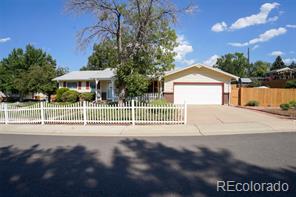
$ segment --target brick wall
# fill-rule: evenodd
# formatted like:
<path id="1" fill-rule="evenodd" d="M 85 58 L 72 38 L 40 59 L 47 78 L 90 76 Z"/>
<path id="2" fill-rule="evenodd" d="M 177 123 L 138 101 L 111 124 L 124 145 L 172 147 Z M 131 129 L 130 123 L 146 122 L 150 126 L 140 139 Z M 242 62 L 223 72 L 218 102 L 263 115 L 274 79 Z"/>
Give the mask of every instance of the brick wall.
<path id="1" fill-rule="evenodd" d="M 169 102 L 172 103 L 174 102 L 174 93 L 164 93 L 164 99 Z"/>

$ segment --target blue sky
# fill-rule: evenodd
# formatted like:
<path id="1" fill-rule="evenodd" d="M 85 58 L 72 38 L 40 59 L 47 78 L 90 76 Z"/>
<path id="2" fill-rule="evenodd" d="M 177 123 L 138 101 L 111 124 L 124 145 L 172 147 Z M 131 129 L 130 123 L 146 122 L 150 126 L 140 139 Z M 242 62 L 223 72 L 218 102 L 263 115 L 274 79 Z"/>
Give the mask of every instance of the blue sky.
<path id="1" fill-rule="evenodd" d="M 176 64 L 179 68 L 196 62 L 212 65 L 216 58 L 230 52 L 246 52 L 249 46 L 251 54 L 251 61 L 262 60 L 272 62 L 276 55 L 281 55 L 286 62 L 296 61 L 296 0 L 290 0 L 264 1 L 256 0 L 195 0 L 196 10 L 194 14 L 182 14 L 179 18 L 178 23 L 173 27 L 177 30 L 179 46 L 175 49 L 177 53 Z M 26 44 L 30 43 L 39 48 L 43 49 L 52 55 L 57 61 L 58 65 L 69 67 L 70 70 L 77 70 L 86 64 L 88 56 L 91 54 L 92 46 L 90 46 L 84 51 L 77 50 L 76 39 L 76 33 L 82 28 L 93 23 L 94 19 L 90 16 L 74 16 L 65 13 L 64 8 L 65 0 L 1 0 L 0 5 L 0 59 L 7 56 L 13 48 L 24 48 Z M 184 6 L 186 1 L 176 1 L 179 6 Z"/>

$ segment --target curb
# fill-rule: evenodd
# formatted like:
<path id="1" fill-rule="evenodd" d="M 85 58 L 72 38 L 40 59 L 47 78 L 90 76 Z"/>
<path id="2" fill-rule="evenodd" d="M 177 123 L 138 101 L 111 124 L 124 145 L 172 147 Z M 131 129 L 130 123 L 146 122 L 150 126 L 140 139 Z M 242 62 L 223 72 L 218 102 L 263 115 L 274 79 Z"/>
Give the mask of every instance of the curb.
<path id="1" fill-rule="evenodd" d="M 31 131 L 24 131 L 21 127 L 17 128 L 9 127 L 0 127 L 0 134 L 17 135 L 29 135 L 52 136 L 68 136 L 91 137 L 167 137 L 172 136 L 170 137 L 192 136 L 197 137 L 212 136 L 235 135 L 260 134 L 281 133 L 292 132 L 296 132 L 296 130 L 287 129 L 281 130 L 272 129 L 266 130 L 246 130 L 242 131 L 234 130 L 226 130 L 218 132 L 205 131 L 197 130 L 196 125 L 188 125 L 186 126 L 172 129 L 168 127 L 169 128 L 164 128 L 152 126 L 132 127 L 117 127 L 109 128 L 109 131 L 107 130 L 102 131 L 93 129 L 99 129 L 101 127 L 88 127 L 93 128 L 88 131 L 86 126 L 84 130 L 77 131 L 73 130 L 60 130 L 60 131 L 55 128 L 49 128 L 45 129 L 39 126 L 35 126 Z M 143 129 L 143 132 L 137 131 Z M 145 130 L 149 127 L 149 131 Z M 106 129 L 103 127 L 100 129 Z"/>

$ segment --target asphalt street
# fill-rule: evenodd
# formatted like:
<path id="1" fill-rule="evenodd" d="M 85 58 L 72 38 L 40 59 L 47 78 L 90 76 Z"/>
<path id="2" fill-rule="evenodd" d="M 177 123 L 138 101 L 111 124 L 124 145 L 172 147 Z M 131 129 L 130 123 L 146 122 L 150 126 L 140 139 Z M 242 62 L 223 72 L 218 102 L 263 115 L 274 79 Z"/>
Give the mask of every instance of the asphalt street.
<path id="1" fill-rule="evenodd" d="M 296 133 L 274 133 L 267 134 L 185 137 L 152 137 L 148 138 L 90 137 L 35 136 L 29 135 L 0 135 L 0 196 L 97 196 L 133 196 L 137 197 L 164 196 L 296 196 Z M 217 192 L 217 181 L 256 182 L 260 183 L 267 182 L 285 182 L 289 184 L 289 192 Z"/>

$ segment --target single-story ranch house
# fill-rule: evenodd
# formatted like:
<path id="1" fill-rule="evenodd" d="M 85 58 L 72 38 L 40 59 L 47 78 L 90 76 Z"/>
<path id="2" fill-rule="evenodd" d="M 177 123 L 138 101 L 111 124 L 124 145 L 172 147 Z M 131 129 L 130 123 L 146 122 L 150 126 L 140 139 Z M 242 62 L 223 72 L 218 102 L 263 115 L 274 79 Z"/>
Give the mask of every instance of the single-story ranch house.
<path id="1" fill-rule="evenodd" d="M 188 67 L 166 72 L 162 79 L 151 79 L 151 84 L 148 89 L 148 93 L 160 93 L 168 101 L 177 104 L 182 104 L 185 102 L 189 104 L 204 104 L 202 105 L 213 104 L 218 105 L 230 103 L 231 81 L 238 80 L 238 77 L 218 69 L 200 64 L 196 64 Z M 94 92 L 98 96 L 95 98 L 102 100 L 115 100 L 117 93 L 115 85 L 115 74 L 113 70 L 109 69 L 106 69 L 101 71 L 74 71 L 53 79 L 59 83 L 59 88 L 64 87 L 81 92 Z"/>

